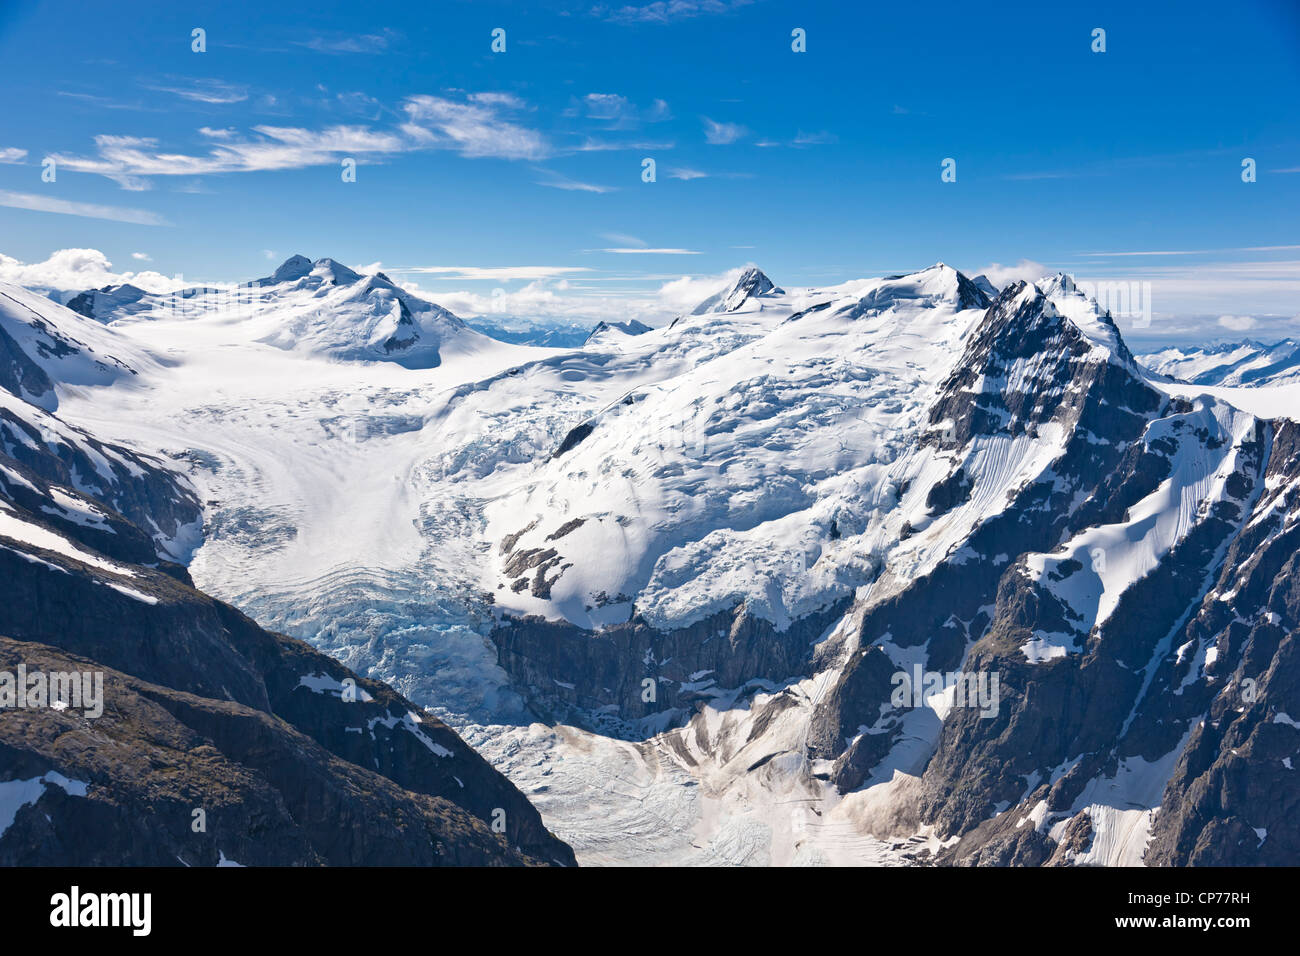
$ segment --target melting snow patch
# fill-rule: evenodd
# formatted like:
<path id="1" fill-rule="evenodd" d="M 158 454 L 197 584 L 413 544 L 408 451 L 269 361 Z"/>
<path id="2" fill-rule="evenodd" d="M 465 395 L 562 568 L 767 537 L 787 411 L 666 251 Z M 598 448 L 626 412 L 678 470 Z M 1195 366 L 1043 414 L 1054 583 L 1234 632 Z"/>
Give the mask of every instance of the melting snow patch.
<path id="1" fill-rule="evenodd" d="M 99 582 L 109 587 L 115 591 L 140 602 L 150 605 L 156 605 L 159 600 L 155 597 L 151 596 L 129 587 L 110 582 Z"/>
<path id="2" fill-rule="evenodd" d="M 1063 657 L 1075 647 L 1075 637 L 1071 635 L 1043 632 L 1035 632 L 1035 636 L 1019 647 L 1030 663 L 1040 663 Z"/>
<path id="3" fill-rule="evenodd" d="M 365 702 L 373 701 L 373 697 L 361 687 L 354 685 L 350 687 L 340 681 L 322 673 L 314 675 L 307 675 L 300 677 L 298 687 L 306 687 L 314 693 L 327 694 L 341 697 L 345 691 L 350 691 L 356 695 L 356 699 Z"/>
<path id="4" fill-rule="evenodd" d="M 454 756 L 452 751 L 438 744 L 427 735 L 420 726 L 421 718 L 413 712 L 408 712 L 401 718 L 394 716 L 372 718 L 368 723 L 368 727 L 373 737 L 375 725 L 380 724 L 390 729 L 400 725 L 419 739 L 431 752 L 440 757 L 450 757 Z"/>

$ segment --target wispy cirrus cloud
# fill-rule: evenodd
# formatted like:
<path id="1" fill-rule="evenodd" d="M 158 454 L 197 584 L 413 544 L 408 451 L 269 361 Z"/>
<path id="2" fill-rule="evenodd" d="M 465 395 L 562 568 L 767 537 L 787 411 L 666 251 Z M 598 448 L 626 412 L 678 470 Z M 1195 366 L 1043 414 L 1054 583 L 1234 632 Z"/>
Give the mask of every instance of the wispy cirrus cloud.
<path id="1" fill-rule="evenodd" d="M 29 210 L 113 221 L 141 225 L 156 226 L 171 225 L 163 217 L 147 210 L 66 200 L 44 195 L 0 190 L 0 206 Z"/>
<path id="2" fill-rule="evenodd" d="M 573 179 L 551 170 L 545 169 L 537 169 L 542 178 L 536 181 L 538 185 L 569 191 L 577 191 L 601 194 L 616 190 L 616 187 L 590 183 Z"/>
<path id="3" fill-rule="evenodd" d="M 248 87 L 214 79 L 193 79 L 161 84 L 149 85 L 145 88 L 160 92 L 166 92 L 191 101 L 209 104 L 222 105 L 243 102 L 249 98 Z"/>
<path id="4" fill-rule="evenodd" d="M 830 145 L 838 143 L 838 135 L 825 130 L 807 133 L 800 129 L 791 144 L 794 148 L 804 148 L 819 145 Z"/>
<path id="5" fill-rule="evenodd" d="M 615 7 L 599 5 L 592 8 L 592 14 L 602 19 L 618 23 L 669 23 L 703 16 L 728 14 L 752 4 L 754 0 L 656 0 L 656 2 L 640 4 L 631 4 Z"/>
<path id="6" fill-rule="evenodd" d="M 591 272 L 590 267 L 570 266 L 517 266 L 495 267 L 467 266 L 420 266 L 389 268 L 385 271 L 395 275 L 415 274 L 434 276 L 445 279 L 463 279 L 475 281 L 530 281 L 555 278 L 573 274 Z"/>
<path id="7" fill-rule="evenodd" d="M 60 168 L 101 175 L 132 191 L 149 189 L 152 176 L 191 176 L 290 169 L 334 163 L 342 155 L 390 154 L 402 150 L 405 144 L 400 136 L 363 127 L 342 125 L 319 130 L 259 125 L 246 135 L 231 129 L 200 128 L 199 133 L 213 143 L 207 152 L 199 155 L 162 150 L 155 138 L 103 135 L 94 137 L 98 155 L 91 157 L 55 153 L 53 157 Z"/>
<path id="8" fill-rule="evenodd" d="M 340 157 L 359 157 L 374 160 L 410 151 L 447 149 L 469 158 L 540 159 L 550 154 L 550 147 L 541 133 L 509 118 L 509 114 L 527 108 L 521 100 L 506 93 L 472 93 L 459 100 L 430 96 L 412 96 L 402 104 L 405 121 L 396 128 L 377 128 L 367 125 L 339 124 L 317 129 L 259 124 L 244 132 L 235 128 L 200 127 L 198 134 L 209 144 L 206 150 L 186 152 L 163 147 L 156 138 L 103 134 L 94 137 L 95 155 L 59 154 L 52 156 L 62 169 L 101 175 L 132 191 L 148 189 L 152 178 L 285 170 L 338 163 Z"/>
<path id="9" fill-rule="evenodd" d="M 749 130 L 741 124 L 722 122 L 717 122 L 707 117 L 702 117 L 706 141 L 713 145 L 726 145 L 736 142 L 748 134 Z"/>
<path id="10" fill-rule="evenodd" d="M 643 248 L 649 245 L 646 241 L 638 237 L 627 234 L 613 232 L 601 233 L 599 237 L 623 247 L 639 247 Z"/>
<path id="11" fill-rule="evenodd" d="M 419 95 L 408 98 L 402 107 L 409 120 L 400 127 L 414 142 L 427 147 L 451 148 L 468 157 L 490 157 L 510 159 L 543 159 L 552 152 L 545 137 L 538 131 L 507 118 L 509 114 L 523 110 L 527 104 L 510 93 L 472 93 L 462 102 L 432 95 Z"/>
<path id="12" fill-rule="evenodd" d="M 660 150 L 669 150 L 675 148 L 675 142 L 669 141 L 604 140 L 587 137 L 582 144 L 575 147 L 569 147 L 575 152 L 597 152 L 635 150 L 639 151 Z"/>
<path id="13" fill-rule="evenodd" d="M 1144 257 L 1218 254 L 1232 252 L 1295 251 L 1300 249 L 1300 245 L 1274 245 L 1268 246 L 1234 247 L 1214 249 L 1186 250 L 1124 251 L 1097 252 L 1081 253 L 1082 257 Z"/>
<path id="14" fill-rule="evenodd" d="M 0 148 L 0 164 L 22 164 L 29 152 L 25 149 L 13 147 Z"/>
<path id="15" fill-rule="evenodd" d="M 613 130 L 634 128 L 646 123 L 661 122 L 672 118 L 668 103 L 662 99 L 654 99 L 648 108 L 639 107 L 623 95 L 608 93 L 589 93 L 567 111 L 566 115 L 584 114 L 588 119 L 605 124 L 606 129 Z"/>
<path id="16" fill-rule="evenodd" d="M 616 247 L 599 249 L 590 251 L 612 254 L 629 255 L 641 254 L 658 255 L 700 255 L 699 251 L 682 248 L 663 247 L 657 248 L 634 246 L 628 247 Z"/>
<path id="17" fill-rule="evenodd" d="M 291 41 L 297 46 L 328 54 L 377 54 L 387 52 L 396 40 L 400 40 L 400 34 L 390 29 L 385 29 L 377 33 L 367 34 L 327 33 L 317 33 L 305 40 Z"/>

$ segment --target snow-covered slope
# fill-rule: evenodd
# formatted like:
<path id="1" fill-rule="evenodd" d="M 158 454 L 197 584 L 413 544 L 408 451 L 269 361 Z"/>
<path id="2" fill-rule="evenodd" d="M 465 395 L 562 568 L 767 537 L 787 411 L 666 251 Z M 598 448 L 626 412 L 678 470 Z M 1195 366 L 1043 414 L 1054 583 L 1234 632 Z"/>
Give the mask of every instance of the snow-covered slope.
<path id="1" fill-rule="evenodd" d="M 98 324 L 31 291 L 6 283 L 0 283 L 0 386 L 15 396 L 52 412 L 58 405 L 55 383 L 68 388 L 107 385 L 135 377 L 155 364 L 145 350 L 109 333 Z"/>
<path id="2" fill-rule="evenodd" d="M 488 508 L 488 536 L 502 544 L 482 586 L 497 591 L 496 606 L 519 613 L 537 613 L 586 626 L 627 621 L 633 609 L 660 628 L 681 627 L 745 600 L 751 612 L 783 625 L 794 616 L 825 605 L 869 580 L 878 566 L 873 542 L 864 536 L 873 518 L 896 505 L 887 476 L 925 411 L 931 392 L 957 355 L 956 344 L 981 314 L 982 295 L 964 288 L 956 271 L 941 265 L 921 274 L 843 289 L 778 294 L 765 276 L 747 272 L 719 302 L 726 312 L 698 311 L 669 327 L 622 344 L 613 356 L 596 353 L 590 361 L 606 376 L 617 362 L 622 391 L 596 413 L 575 422 L 527 482 Z M 676 372 L 668 381 L 655 374 L 664 368 Z M 510 403 L 487 396 L 491 408 Z M 716 352 L 721 334 L 729 348 Z"/>

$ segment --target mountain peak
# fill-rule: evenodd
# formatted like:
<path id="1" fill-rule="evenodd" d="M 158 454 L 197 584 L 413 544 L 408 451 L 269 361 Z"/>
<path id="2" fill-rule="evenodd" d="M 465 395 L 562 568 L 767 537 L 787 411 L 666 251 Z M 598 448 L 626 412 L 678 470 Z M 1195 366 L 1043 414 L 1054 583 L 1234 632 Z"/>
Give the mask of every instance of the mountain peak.
<path id="1" fill-rule="evenodd" d="M 712 296 L 700 303 L 691 314 L 698 315 L 713 313 L 737 311 L 747 301 L 752 298 L 785 295 L 784 290 L 777 286 L 758 268 L 751 264 L 744 269 L 731 287 Z"/>
<path id="2" fill-rule="evenodd" d="M 323 280 L 327 280 L 336 285 L 349 285 L 362 279 L 360 274 L 336 261 L 330 258 L 321 258 L 312 264 L 310 271 L 312 275 L 319 277 Z"/>
<path id="3" fill-rule="evenodd" d="M 312 261 L 301 255 L 293 255 L 284 261 L 269 278 L 266 284 L 278 284 L 302 278 L 311 272 Z"/>

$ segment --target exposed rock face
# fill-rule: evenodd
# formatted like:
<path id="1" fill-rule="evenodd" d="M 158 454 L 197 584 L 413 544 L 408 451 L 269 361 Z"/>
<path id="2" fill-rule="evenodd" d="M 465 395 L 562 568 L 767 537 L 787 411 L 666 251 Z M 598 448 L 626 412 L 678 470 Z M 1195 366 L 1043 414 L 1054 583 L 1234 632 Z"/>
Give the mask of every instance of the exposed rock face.
<path id="1" fill-rule="evenodd" d="M 23 795 L 17 812 L 0 837 L 0 864 L 5 865 L 348 865 L 482 865 L 521 864 L 563 859 L 563 852 L 537 857 L 494 834 L 470 809 L 423 789 L 410 789 L 387 775 L 342 758 L 282 718 L 238 703 L 197 696 L 146 682 L 45 645 L 0 638 L 0 669 L 14 671 L 20 665 L 47 672 L 102 671 L 106 709 L 97 719 L 46 708 L 7 712 L 0 721 L 0 757 L 7 779 L 0 787 Z"/>
<path id="2" fill-rule="evenodd" d="M 1300 703 L 1296 664 L 1296 512 L 1300 466 L 1293 422 L 1274 426 L 1211 403 L 1165 399 L 1140 380 L 1116 335 L 1112 361 L 1097 362 L 1095 344 L 1053 318 L 1051 304 L 1012 286 L 995 303 L 932 414 L 941 447 L 961 449 L 990 434 L 1030 434 L 1051 426 L 1068 436 L 1039 481 L 1027 486 L 970 537 L 969 549 L 983 559 L 951 561 L 864 610 L 860 640 L 866 651 L 851 661 L 821 709 L 814 746 L 837 761 L 834 780 L 841 790 L 855 789 L 903 732 L 874 642 L 887 636 L 895 646 L 924 646 L 928 669 L 998 673 L 1001 705 L 991 720 L 968 708 L 949 712 L 922 777 L 921 816 L 944 837 L 962 836 L 939 860 L 970 865 L 1030 865 L 1086 862 L 1105 806 L 1104 780 L 1131 779 L 1177 755 L 1167 788 L 1157 774 L 1148 865 L 1280 863 L 1300 845 L 1287 763 L 1300 741 L 1286 711 Z M 1081 612 L 1069 578 L 1105 577 L 1106 547 L 1089 554 L 1066 544 L 1108 540 L 1094 530 L 1109 527 L 1143 530 L 1132 522 L 1189 464 L 1216 475 L 1221 491 L 1192 502 L 1191 528 L 1124 590 L 1107 614 Z M 961 464 L 960 495 L 939 483 L 931 498 L 939 511 L 970 495 Z M 1058 653 L 1035 656 L 1044 635 L 1065 635 Z M 1259 697 L 1245 705 L 1238 684 L 1249 676 Z M 1122 543 L 1108 546 L 1113 561 L 1127 561 Z"/>
<path id="3" fill-rule="evenodd" d="M 1153 736 L 1170 723 L 1191 721 L 1191 734 L 1165 792 L 1146 857 L 1148 865 L 1294 864 L 1300 840 L 1300 790 L 1293 775 L 1300 758 L 1300 646 L 1300 426 L 1287 420 L 1273 435 L 1265 488 L 1243 532 L 1233 542 L 1213 586 L 1170 644 L 1189 650 L 1165 657 L 1157 670 L 1148 696 L 1155 699 L 1147 733 Z M 1202 679 L 1196 680 L 1195 661 L 1210 647 L 1219 651 Z"/>
<path id="4" fill-rule="evenodd" d="M 844 614 L 849 602 L 846 598 L 779 631 L 770 622 L 747 613 L 744 605 L 716 614 L 688 627 L 662 632 L 637 619 L 595 632 L 538 617 L 504 621 L 491 635 L 498 648 L 498 660 L 538 709 L 559 719 L 590 725 L 599 711 L 628 721 L 658 715 L 672 721 L 689 714 L 695 704 L 751 682 L 777 682 L 810 669 L 816 639 Z"/>

